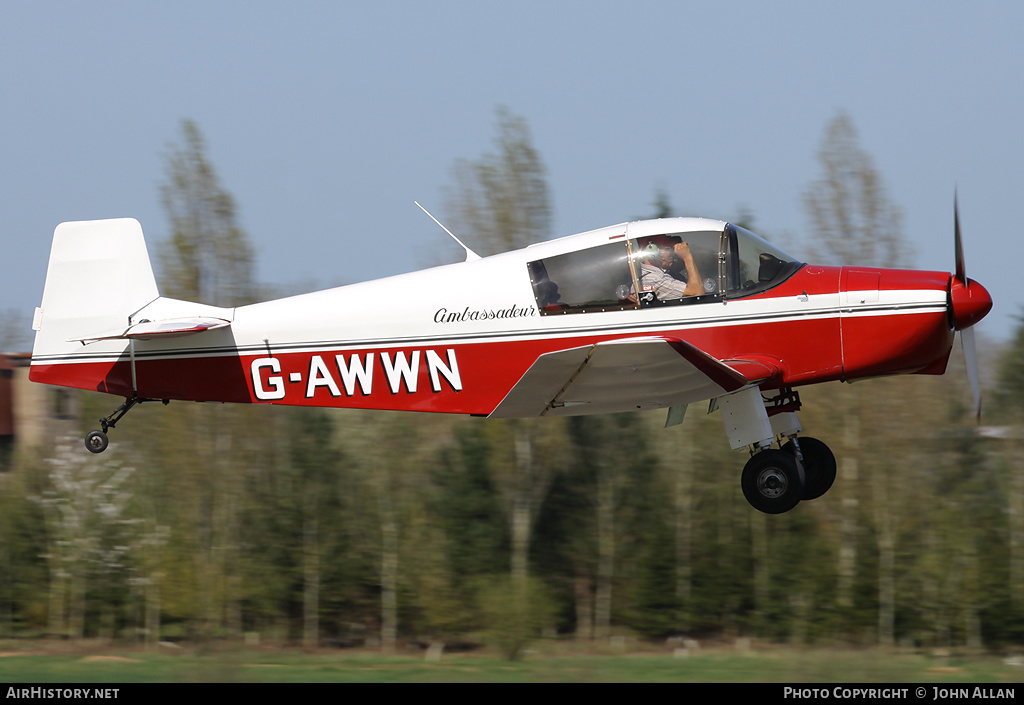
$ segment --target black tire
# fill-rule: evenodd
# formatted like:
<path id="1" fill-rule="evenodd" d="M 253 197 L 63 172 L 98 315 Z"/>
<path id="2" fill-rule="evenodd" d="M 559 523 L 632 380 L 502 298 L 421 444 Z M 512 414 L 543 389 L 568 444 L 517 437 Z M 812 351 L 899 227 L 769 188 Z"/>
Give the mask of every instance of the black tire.
<path id="1" fill-rule="evenodd" d="M 103 452 L 107 447 L 109 442 L 106 434 L 100 431 L 91 431 L 85 438 L 85 446 L 90 452 L 98 454 Z"/>
<path id="2" fill-rule="evenodd" d="M 805 481 L 804 500 L 812 500 L 821 497 L 832 487 L 837 475 L 837 463 L 834 455 L 828 446 L 817 438 L 800 436 L 798 440 L 803 460 Z M 792 441 L 783 446 L 783 450 L 795 456 L 796 450 Z"/>
<path id="3" fill-rule="evenodd" d="M 755 454 L 745 465 L 742 475 L 741 486 L 746 499 L 756 510 L 769 514 L 779 514 L 789 511 L 802 500 L 804 492 L 804 478 L 793 454 L 781 450 L 769 449 Z"/>

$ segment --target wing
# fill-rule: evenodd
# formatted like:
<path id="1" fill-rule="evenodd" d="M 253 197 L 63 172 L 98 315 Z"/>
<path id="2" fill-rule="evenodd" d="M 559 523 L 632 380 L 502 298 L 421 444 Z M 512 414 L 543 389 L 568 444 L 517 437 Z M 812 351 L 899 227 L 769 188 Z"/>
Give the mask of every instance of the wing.
<path id="1" fill-rule="evenodd" d="M 761 360 L 730 360 L 731 365 L 714 358 L 680 339 L 648 337 L 608 341 L 545 354 L 538 358 L 489 416 L 498 418 L 578 415 L 671 407 L 728 394 L 756 381 L 762 381 L 779 372 L 774 366 Z"/>

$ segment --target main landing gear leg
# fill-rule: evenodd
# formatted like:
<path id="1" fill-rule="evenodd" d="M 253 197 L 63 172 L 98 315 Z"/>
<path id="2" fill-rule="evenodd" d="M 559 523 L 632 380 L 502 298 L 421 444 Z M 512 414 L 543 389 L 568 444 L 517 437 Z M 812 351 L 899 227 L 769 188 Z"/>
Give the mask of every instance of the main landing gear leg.
<path id="1" fill-rule="evenodd" d="M 836 475 L 835 458 L 826 445 L 817 439 L 797 436 L 801 429 L 796 411 L 800 408 L 799 396 L 789 388 L 763 397 L 759 388 L 750 388 L 717 399 L 717 406 L 721 411 L 732 449 L 748 447 L 752 456 L 743 469 L 741 484 L 745 498 L 757 510 L 771 514 L 787 512 L 801 501 L 819 498 L 831 487 Z M 770 448 L 777 440 L 779 449 Z"/>
<path id="2" fill-rule="evenodd" d="M 155 401 L 155 399 L 141 398 L 134 395 L 126 398 L 124 403 L 117 408 L 112 414 L 99 420 L 102 427 L 102 431 L 94 430 L 87 434 L 85 438 L 85 446 L 91 453 L 102 453 L 108 446 L 109 442 L 106 431 L 115 427 L 117 422 L 136 405 L 144 402 Z M 164 399 L 163 404 L 168 404 L 170 400 Z"/>
<path id="3" fill-rule="evenodd" d="M 811 500 L 819 498 L 829 490 L 835 481 L 837 472 L 837 463 L 833 453 L 825 443 L 813 437 L 803 436 L 798 438 L 794 437 L 782 446 L 782 451 L 787 452 L 796 457 L 804 469 L 805 477 L 805 487 L 802 500 Z"/>

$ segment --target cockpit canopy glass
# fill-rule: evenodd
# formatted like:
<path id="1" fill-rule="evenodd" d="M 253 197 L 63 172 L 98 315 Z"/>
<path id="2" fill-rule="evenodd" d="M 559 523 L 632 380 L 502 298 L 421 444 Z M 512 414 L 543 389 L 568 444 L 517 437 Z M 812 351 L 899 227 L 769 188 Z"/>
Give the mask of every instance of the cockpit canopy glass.
<path id="1" fill-rule="evenodd" d="M 637 281 L 634 293 L 643 306 L 699 302 L 719 299 L 718 257 L 722 238 L 721 231 L 661 234 L 629 240 L 631 257 Z"/>
<path id="2" fill-rule="evenodd" d="M 539 311 L 544 315 L 622 310 L 669 305 L 701 303 L 754 295 L 782 282 L 800 268 L 801 263 L 751 232 L 733 225 L 726 225 L 723 230 L 659 234 L 618 241 L 529 262 L 528 267 Z"/>
<path id="3" fill-rule="evenodd" d="M 629 299 L 633 278 L 630 268 L 627 250 L 622 240 L 614 243 L 554 256 L 532 262 L 528 266 L 539 310 L 544 315 L 567 313 L 578 313 L 639 308 L 637 301 Z"/>

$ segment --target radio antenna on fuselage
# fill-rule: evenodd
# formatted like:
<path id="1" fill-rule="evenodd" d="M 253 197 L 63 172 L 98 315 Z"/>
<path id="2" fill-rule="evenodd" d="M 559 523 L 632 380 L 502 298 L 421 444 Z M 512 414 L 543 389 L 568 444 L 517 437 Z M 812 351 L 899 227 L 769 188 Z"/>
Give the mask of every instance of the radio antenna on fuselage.
<path id="1" fill-rule="evenodd" d="M 422 205 L 415 201 L 414 202 L 416 205 L 450 236 L 466 251 L 466 262 L 482 258 L 471 250 L 457 237 L 446 227 L 426 210 Z"/>

